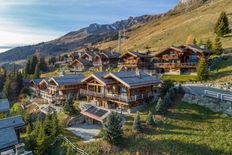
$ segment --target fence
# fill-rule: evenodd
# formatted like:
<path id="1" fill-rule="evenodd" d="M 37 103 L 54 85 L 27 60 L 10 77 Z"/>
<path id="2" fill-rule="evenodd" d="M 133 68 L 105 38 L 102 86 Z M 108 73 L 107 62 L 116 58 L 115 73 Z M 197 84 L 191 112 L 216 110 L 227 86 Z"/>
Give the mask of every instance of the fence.
<path id="1" fill-rule="evenodd" d="M 204 90 L 204 94 L 205 96 L 215 98 L 222 101 L 227 101 L 232 102 L 232 95 L 225 94 L 219 93 L 214 91 Z"/>

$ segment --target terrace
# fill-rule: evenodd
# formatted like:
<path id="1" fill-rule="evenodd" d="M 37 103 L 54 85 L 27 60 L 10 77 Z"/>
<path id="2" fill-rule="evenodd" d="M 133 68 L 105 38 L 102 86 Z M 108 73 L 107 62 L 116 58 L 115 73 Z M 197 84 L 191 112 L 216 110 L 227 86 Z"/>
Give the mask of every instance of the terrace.
<path id="1" fill-rule="evenodd" d="M 80 92 L 80 94 L 90 96 L 102 98 L 109 99 L 109 100 L 113 100 L 125 102 L 134 102 L 139 100 L 146 99 L 152 97 L 154 97 L 154 93 L 152 92 L 144 94 L 136 95 L 134 95 L 130 97 L 122 95 L 113 94 L 107 93 L 99 93 L 92 91 L 81 89 Z"/>

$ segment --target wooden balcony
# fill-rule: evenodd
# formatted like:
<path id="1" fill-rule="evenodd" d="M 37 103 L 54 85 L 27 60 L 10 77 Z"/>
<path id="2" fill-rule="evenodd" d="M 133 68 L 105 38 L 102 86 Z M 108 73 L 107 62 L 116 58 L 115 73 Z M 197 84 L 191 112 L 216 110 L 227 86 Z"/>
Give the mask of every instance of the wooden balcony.
<path id="1" fill-rule="evenodd" d="M 163 54 L 162 59 L 168 60 L 169 59 L 178 59 L 178 56 L 174 54 L 169 54 L 171 55 L 164 55 Z"/>
<path id="2" fill-rule="evenodd" d="M 48 87 L 48 89 L 56 91 L 60 88 L 54 85 L 49 84 Z"/>
<path id="3" fill-rule="evenodd" d="M 155 63 L 155 67 L 160 68 L 196 68 L 197 64 L 198 63 Z"/>
<path id="4" fill-rule="evenodd" d="M 82 89 L 81 88 L 80 93 L 81 95 L 90 96 L 96 97 L 103 98 L 111 100 L 119 101 L 124 102 L 134 102 L 139 100 L 146 99 L 152 97 L 154 97 L 154 93 L 152 92 L 145 94 L 135 95 L 130 97 L 121 95 L 113 94 L 102 93 L 98 93 L 93 91 L 90 91 Z"/>

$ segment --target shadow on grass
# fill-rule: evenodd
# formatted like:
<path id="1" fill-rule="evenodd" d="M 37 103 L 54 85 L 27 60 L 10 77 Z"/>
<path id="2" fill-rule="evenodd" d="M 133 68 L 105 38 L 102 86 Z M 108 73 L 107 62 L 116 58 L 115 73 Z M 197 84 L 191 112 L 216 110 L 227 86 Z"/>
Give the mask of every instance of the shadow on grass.
<path id="1" fill-rule="evenodd" d="M 202 155 L 215 155 L 224 154 L 228 154 L 230 153 L 222 150 L 214 149 L 213 149 L 208 146 L 205 144 L 197 144 L 189 142 L 183 142 L 179 140 L 171 140 L 167 139 L 159 140 L 150 140 L 146 139 L 141 136 L 135 135 L 137 136 L 132 136 L 124 140 L 124 142 L 122 146 L 121 147 L 126 150 L 132 153 L 132 154 L 138 152 L 141 154 L 152 154 L 180 154 L 197 155 L 195 154 Z"/>

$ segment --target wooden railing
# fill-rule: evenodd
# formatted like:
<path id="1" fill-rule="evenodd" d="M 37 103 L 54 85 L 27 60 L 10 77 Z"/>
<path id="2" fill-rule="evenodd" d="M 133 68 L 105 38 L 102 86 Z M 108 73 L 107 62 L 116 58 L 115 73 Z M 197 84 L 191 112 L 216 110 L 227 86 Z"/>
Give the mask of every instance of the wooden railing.
<path id="1" fill-rule="evenodd" d="M 189 62 L 191 63 L 155 63 L 155 66 L 159 68 L 180 68 L 184 67 L 195 68 L 197 65 L 197 63 L 193 63 Z"/>
<path id="2" fill-rule="evenodd" d="M 173 54 L 171 55 L 164 55 L 163 54 L 162 59 L 178 59 L 178 56 Z"/>
<path id="3" fill-rule="evenodd" d="M 104 93 L 106 94 L 102 93 L 99 93 L 92 91 L 81 89 L 80 92 L 81 95 L 93 96 L 96 97 L 109 99 L 114 100 L 126 102 L 130 102 L 137 101 L 143 99 L 148 99 L 146 98 L 154 97 L 154 93 L 152 92 L 144 94 L 136 95 L 134 95 L 130 97 L 121 95 L 114 94 Z"/>

